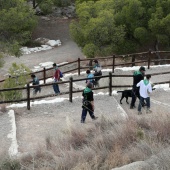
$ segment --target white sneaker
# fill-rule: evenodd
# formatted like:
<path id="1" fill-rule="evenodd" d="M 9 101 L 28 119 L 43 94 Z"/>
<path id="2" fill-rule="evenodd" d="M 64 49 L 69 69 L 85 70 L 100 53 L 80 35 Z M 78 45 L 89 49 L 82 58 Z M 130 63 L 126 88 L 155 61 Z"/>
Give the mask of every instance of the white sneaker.
<path id="1" fill-rule="evenodd" d="M 140 111 L 138 111 L 138 115 L 141 115 L 143 113 Z"/>
<path id="2" fill-rule="evenodd" d="M 152 113 L 152 112 L 149 108 L 148 110 L 147 108 L 146 113 Z"/>

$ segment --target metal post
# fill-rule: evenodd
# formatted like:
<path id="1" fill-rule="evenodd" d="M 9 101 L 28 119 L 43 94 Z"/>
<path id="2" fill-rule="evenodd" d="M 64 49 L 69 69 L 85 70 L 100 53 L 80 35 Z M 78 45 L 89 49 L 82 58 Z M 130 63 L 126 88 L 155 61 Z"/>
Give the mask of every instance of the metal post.
<path id="1" fill-rule="evenodd" d="M 80 58 L 78 58 L 78 75 L 80 75 Z"/>
<path id="2" fill-rule="evenodd" d="M 73 79 L 74 78 L 70 77 L 70 81 L 69 92 L 69 101 L 72 102 L 72 94 L 73 90 L 72 92 L 73 88 L 72 90 L 73 80 Z"/>
<path id="3" fill-rule="evenodd" d="M 113 73 L 109 72 L 109 96 L 112 96 L 112 74 Z"/>
<path id="4" fill-rule="evenodd" d="M 30 110 L 30 87 L 28 83 L 27 86 L 27 109 Z"/>

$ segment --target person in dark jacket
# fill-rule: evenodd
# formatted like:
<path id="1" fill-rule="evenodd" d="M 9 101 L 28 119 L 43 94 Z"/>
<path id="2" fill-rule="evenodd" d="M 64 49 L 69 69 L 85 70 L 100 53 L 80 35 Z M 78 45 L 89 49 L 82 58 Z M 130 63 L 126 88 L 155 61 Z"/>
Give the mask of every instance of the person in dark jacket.
<path id="1" fill-rule="evenodd" d="M 39 86 L 40 82 L 39 84 L 39 79 L 33 74 L 31 74 L 31 78 L 33 79 L 32 85 L 36 85 L 33 90 L 33 95 L 36 95 L 39 90 L 39 94 L 41 91 L 41 87 Z"/>
<path id="2" fill-rule="evenodd" d="M 95 72 L 94 71 L 94 76 L 102 76 L 102 70 L 101 72 L 102 68 L 99 63 L 98 60 L 94 60 L 94 64 L 95 63 L 93 67 L 93 69 Z M 101 79 L 99 78 L 95 78 L 95 81 L 99 81 Z"/>
<path id="3" fill-rule="evenodd" d="M 132 94 L 132 98 L 131 102 L 130 109 L 133 109 L 135 106 L 136 98 L 137 96 L 140 100 L 139 87 L 136 86 L 140 81 L 144 79 L 145 73 L 145 67 L 141 66 L 138 71 L 135 71 L 133 75 L 133 81 Z"/>
<path id="4" fill-rule="evenodd" d="M 82 112 L 81 119 L 81 123 L 85 123 L 86 116 L 87 114 L 87 112 L 88 110 L 90 117 L 94 120 L 98 118 L 94 116 L 94 102 L 93 93 L 92 91 L 93 85 L 92 83 L 88 83 L 82 94 L 83 98 Z"/>

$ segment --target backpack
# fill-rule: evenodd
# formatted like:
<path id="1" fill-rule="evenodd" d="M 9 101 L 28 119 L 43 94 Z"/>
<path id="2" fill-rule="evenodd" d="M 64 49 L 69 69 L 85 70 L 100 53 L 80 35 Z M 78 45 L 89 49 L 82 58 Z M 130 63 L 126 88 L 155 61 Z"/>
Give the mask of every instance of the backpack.
<path id="1" fill-rule="evenodd" d="M 60 70 L 60 78 L 64 77 L 63 76 L 62 72 Z"/>

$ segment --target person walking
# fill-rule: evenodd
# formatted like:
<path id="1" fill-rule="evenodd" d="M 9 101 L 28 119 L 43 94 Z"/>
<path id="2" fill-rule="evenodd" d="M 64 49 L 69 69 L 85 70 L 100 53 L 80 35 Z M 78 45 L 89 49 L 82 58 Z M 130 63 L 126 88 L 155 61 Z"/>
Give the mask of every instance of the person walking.
<path id="1" fill-rule="evenodd" d="M 31 74 L 31 75 L 32 80 L 33 78 L 32 85 L 36 86 L 33 88 L 33 95 L 36 95 L 38 91 L 40 94 L 41 90 L 41 87 L 38 85 L 40 85 L 39 80 L 35 75 L 36 74 Z"/>
<path id="2" fill-rule="evenodd" d="M 56 83 L 59 82 L 60 78 L 60 71 L 56 63 L 55 64 L 54 62 L 53 67 L 55 71 L 53 77 L 54 82 L 53 87 L 53 89 L 56 95 L 59 95 L 60 94 L 59 85 Z"/>
<path id="3" fill-rule="evenodd" d="M 91 79 L 95 77 L 94 76 L 89 69 L 88 71 L 87 69 L 86 74 L 87 74 L 87 78 L 89 78 L 89 80 L 86 80 L 86 84 L 91 83 L 92 83 L 92 87 L 94 83 L 94 79 Z"/>
<path id="4" fill-rule="evenodd" d="M 102 68 L 99 63 L 98 60 L 94 60 L 94 64 L 95 63 L 93 67 L 94 72 L 94 76 L 102 76 L 102 70 L 101 72 Z M 101 78 L 96 78 L 95 81 L 99 81 L 100 79 Z"/>
<path id="5" fill-rule="evenodd" d="M 139 90 L 140 94 L 140 99 L 138 107 L 138 114 L 142 114 L 141 109 L 142 105 L 144 102 L 145 99 L 147 108 L 146 113 L 151 113 L 152 111 L 150 109 L 150 99 L 149 94 L 152 93 L 152 87 L 150 82 L 149 81 L 151 77 L 151 75 L 147 75 L 146 78 L 146 79 L 140 81 L 137 85 L 137 87 L 140 87 L 140 92 Z"/>
<path id="6" fill-rule="evenodd" d="M 138 83 L 142 80 L 144 79 L 145 71 L 145 67 L 141 66 L 138 71 L 135 71 L 133 75 L 133 81 L 132 94 L 132 98 L 130 108 L 131 109 L 135 108 L 136 97 L 138 97 L 140 100 L 139 87 L 136 86 L 137 84 Z"/>
<path id="7" fill-rule="evenodd" d="M 89 113 L 90 117 L 94 120 L 95 120 L 99 117 L 94 116 L 94 101 L 92 89 L 93 88 L 93 84 L 89 82 L 86 87 L 83 91 L 82 95 L 83 97 L 82 113 L 81 118 L 81 123 L 85 123 L 86 116 L 87 114 L 87 110 Z"/>

